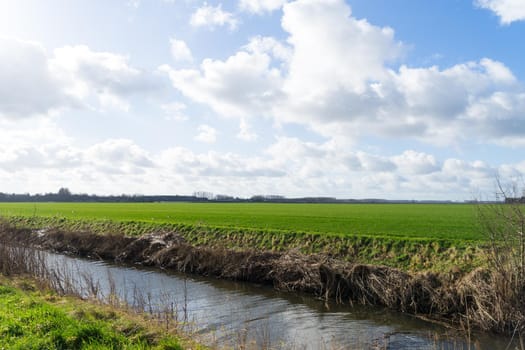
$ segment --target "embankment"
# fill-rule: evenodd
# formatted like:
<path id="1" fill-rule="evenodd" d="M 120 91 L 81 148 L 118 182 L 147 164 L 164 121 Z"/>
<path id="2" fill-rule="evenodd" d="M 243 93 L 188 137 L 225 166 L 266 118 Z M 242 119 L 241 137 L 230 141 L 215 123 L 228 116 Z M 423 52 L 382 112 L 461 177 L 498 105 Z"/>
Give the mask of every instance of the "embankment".
<path id="1" fill-rule="evenodd" d="M 165 350 L 204 349 L 204 347 L 185 339 L 173 331 L 168 332 L 163 325 L 159 325 L 144 316 L 107 305 L 100 304 L 70 296 L 59 296 L 48 290 L 42 290 L 31 280 L 20 278 L 7 278 L 0 276 L 0 317 L 2 321 L 0 327 L 0 349 L 108 349 Z"/>
<path id="2" fill-rule="evenodd" d="M 234 249 L 219 245 L 196 245 L 188 241 L 185 236 L 176 230 L 159 229 L 140 236 L 129 236 L 112 230 L 104 235 L 84 230 L 65 230 L 59 227 L 30 227 L 4 222 L 0 226 L 0 241 L 21 245 L 28 245 L 76 255 L 129 263 L 134 263 L 234 280 L 269 284 L 280 290 L 306 292 L 325 298 L 333 298 L 340 302 L 378 305 L 434 319 L 444 320 L 465 328 L 476 328 L 506 334 L 523 333 L 525 321 L 524 290 L 516 290 L 509 280 L 495 272 L 479 267 L 469 272 L 406 272 L 396 268 L 378 265 L 363 264 L 345 260 L 329 254 L 306 254 L 296 249 L 273 251 L 258 249 Z"/>
<path id="3" fill-rule="evenodd" d="M 123 235 L 133 237 L 149 234 L 153 232 L 160 233 L 175 232 L 192 246 L 243 251 L 252 249 L 275 252 L 286 252 L 294 250 L 306 255 L 319 254 L 347 262 L 390 266 L 406 271 L 429 271 L 438 272 L 459 271 L 467 272 L 486 264 L 486 251 L 480 241 L 456 240 L 419 239 L 391 236 L 372 236 L 347 234 L 341 235 L 310 232 L 270 230 L 259 230 L 251 228 L 219 227 L 198 224 L 188 225 L 173 223 L 156 223 L 137 221 L 118 221 L 87 219 L 67 219 L 62 217 L 24 216 L 10 216 L 3 219 L 15 227 L 34 229 L 51 228 L 65 232 L 87 232 L 102 235 Z"/>

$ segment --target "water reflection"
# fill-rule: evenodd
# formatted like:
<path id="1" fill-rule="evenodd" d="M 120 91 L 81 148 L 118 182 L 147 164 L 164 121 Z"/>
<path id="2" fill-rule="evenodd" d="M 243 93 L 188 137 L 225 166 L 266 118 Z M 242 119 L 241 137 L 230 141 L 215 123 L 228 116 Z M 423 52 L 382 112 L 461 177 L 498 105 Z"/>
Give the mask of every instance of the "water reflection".
<path id="1" fill-rule="evenodd" d="M 446 330 L 431 323 L 422 321 L 412 316 L 393 312 L 380 308 L 354 307 L 321 301 L 309 296 L 278 292 L 269 287 L 164 272 L 152 269 L 113 265 L 98 261 L 85 260 L 45 252 L 49 264 L 65 271 L 75 287 L 87 293 L 88 287 L 95 285 L 99 296 L 105 298 L 112 292 L 130 304 L 145 302 L 153 309 L 172 305 L 180 317 L 184 315 L 196 332 L 218 343 L 234 341 L 236 337 L 248 337 L 261 343 L 282 344 L 293 344 L 295 349 L 348 348 L 359 349 L 385 347 L 389 349 L 468 349 L 468 345 L 460 340 L 435 339 L 435 334 L 444 335 Z M 508 346 L 506 338 L 476 335 L 476 349 L 504 349 Z"/>

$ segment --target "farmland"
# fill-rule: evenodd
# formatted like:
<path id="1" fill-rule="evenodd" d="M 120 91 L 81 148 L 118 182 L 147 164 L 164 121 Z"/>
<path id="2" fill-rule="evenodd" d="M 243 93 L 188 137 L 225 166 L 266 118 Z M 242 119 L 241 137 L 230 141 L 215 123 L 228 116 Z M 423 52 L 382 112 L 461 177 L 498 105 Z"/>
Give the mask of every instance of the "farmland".
<path id="1" fill-rule="evenodd" d="M 11 216 L 58 218 L 64 218 L 74 220 L 107 220 L 115 222 L 137 222 L 153 224 L 180 224 L 193 226 L 247 230 L 298 232 L 345 236 L 362 236 L 415 239 L 464 240 L 482 240 L 483 236 L 476 222 L 476 209 L 475 205 L 453 204 L 286 204 L 264 203 L 81 203 L 0 203 L 0 216 Z"/>

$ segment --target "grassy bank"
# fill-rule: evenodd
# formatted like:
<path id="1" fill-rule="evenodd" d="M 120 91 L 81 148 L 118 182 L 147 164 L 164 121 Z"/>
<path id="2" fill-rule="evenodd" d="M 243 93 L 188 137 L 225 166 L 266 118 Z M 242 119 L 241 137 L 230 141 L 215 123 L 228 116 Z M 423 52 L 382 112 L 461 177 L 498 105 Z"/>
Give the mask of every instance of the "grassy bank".
<path id="1" fill-rule="evenodd" d="M 133 236 L 111 231 L 122 222 L 100 222 L 101 226 L 106 225 L 107 232 L 103 235 L 91 231 L 63 229 L 69 226 L 80 227 L 83 223 L 67 219 L 54 219 L 62 228 L 53 227 L 51 219 L 45 218 L 48 228 L 36 218 L 18 218 L 16 226 L 3 221 L 0 226 L 0 237 L 3 241 L 20 248 L 11 248 L 0 254 L 7 257 L 14 254 L 14 258 L 5 259 L 7 268 L 12 268 L 12 260 L 40 274 L 40 264 L 28 264 L 23 246 L 28 245 L 81 256 L 88 256 L 126 263 L 160 267 L 169 270 L 272 285 L 279 290 L 307 293 L 345 303 L 383 306 L 399 311 L 447 321 L 469 330 L 473 328 L 505 334 L 522 334 L 525 319 L 522 314 L 524 298 L 519 276 L 512 271 L 477 268 L 470 271 L 454 269 L 431 272 L 432 267 L 420 272 L 407 272 L 396 268 L 345 261 L 322 254 L 301 254 L 294 249 L 283 252 L 270 252 L 258 249 L 233 250 L 215 246 L 197 246 L 187 242 L 177 230 L 168 230 L 163 226 L 148 226 L 152 234 Z M 452 256 L 466 259 L 470 247 L 465 246 L 462 252 L 454 246 L 445 249 L 430 243 L 415 242 L 412 249 L 430 247 L 425 254 L 426 261 L 435 264 L 453 261 Z M 387 249 L 390 253 L 410 247 L 410 242 L 399 240 Z M 213 234 L 191 226 L 184 226 L 196 236 L 208 236 Z M 335 236 L 318 235 L 314 237 L 332 240 Z M 88 225 L 96 225 L 97 221 L 87 221 Z M 330 247 L 335 241 L 326 241 Z M 43 280 L 48 280 L 48 274 L 44 274 Z M 226 237 L 224 233 L 216 233 L 221 237 Z M 377 237 L 372 242 L 380 242 Z M 27 225 L 34 225 L 32 230 Z"/>
<path id="2" fill-rule="evenodd" d="M 159 327 L 155 327 L 143 317 L 135 315 L 107 306 L 96 304 L 71 297 L 61 297 L 50 291 L 43 291 L 35 287 L 34 283 L 26 279 L 8 279 L 0 276 L 0 349 L 182 349 L 200 348 L 194 345 L 189 345 L 176 336 Z"/>
<path id="3" fill-rule="evenodd" d="M 0 203 L 0 214 L 16 225 L 36 229 L 51 227 L 69 231 L 85 231 L 103 234 L 113 233 L 135 236 L 156 232 L 176 232 L 192 245 L 244 250 L 249 249 L 260 249 L 278 252 L 296 249 L 305 254 L 320 253 L 347 261 L 361 263 L 380 264 L 412 271 L 428 270 L 439 271 L 459 270 L 468 271 L 485 263 L 484 249 L 480 249 L 486 242 L 476 218 L 476 206 L 464 204 L 289 204 L 267 203 Z"/>
<path id="4" fill-rule="evenodd" d="M 191 245 L 215 248 L 224 248 L 236 250 L 264 250 L 278 252 L 296 250 L 304 254 L 320 254 L 350 262 L 383 265 L 414 271 L 426 270 L 444 272 L 454 270 L 469 271 L 486 263 L 486 257 L 483 242 L 460 239 L 445 239 L 385 236 L 373 235 L 351 235 L 309 232 L 272 230 L 226 227 L 216 227 L 199 224 L 194 225 L 171 223 L 85 219 L 76 219 L 64 217 L 26 216 L 8 216 L 4 218 L 8 223 L 18 227 L 36 230 L 53 228 L 67 232 L 88 232 L 103 235 L 111 234 L 133 236 L 139 236 L 152 233 L 174 232 L 181 236 Z"/>

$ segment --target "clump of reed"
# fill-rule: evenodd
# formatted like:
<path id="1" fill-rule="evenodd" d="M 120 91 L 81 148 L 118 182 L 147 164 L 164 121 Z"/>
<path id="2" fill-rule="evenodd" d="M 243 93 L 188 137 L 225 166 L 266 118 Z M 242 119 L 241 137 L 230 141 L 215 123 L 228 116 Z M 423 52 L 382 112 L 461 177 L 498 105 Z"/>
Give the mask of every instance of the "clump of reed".
<path id="1" fill-rule="evenodd" d="M 126 262 L 148 265 L 190 273 L 212 276 L 220 278 L 269 284 L 280 290 L 305 292 L 344 303 L 372 305 L 378 305 L 428 318 L 446 321 L 468 330 L 478 329 L 522 337 L 525 323 L 524 299 L 525 289 L 517 287 L 513 270 L 478 268 L 469 273 L 437 273 L 429 272 L 409 273 L 391 267 L 349 263 L 320 254 L 304 255 L 298 251 L 272 252 L 249 250 L 240 251 L 208 247 L 192 246 L 174 232 L 154 233 L 137 237 L 130 237 L 122 235 L 98 235 L 87 232 L 67 232 L 49 229 L 43 233 L 5 226 L 0 229 L 0 236 L 11 242 L 25 243 L 53 250 Z M 15 262 L 0 263 L 0 270 L 17 269 Z M 68 283 L 62 282 L 54 288 L 68 292 Z M 52 281 L 64 280 L 63 276 L 51 276 Z"/>

